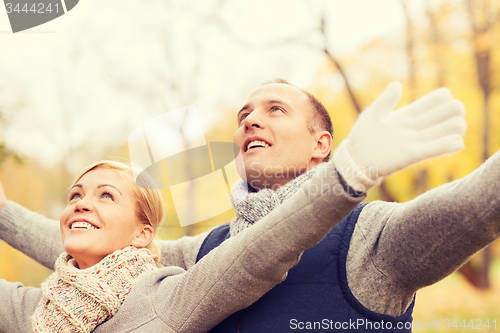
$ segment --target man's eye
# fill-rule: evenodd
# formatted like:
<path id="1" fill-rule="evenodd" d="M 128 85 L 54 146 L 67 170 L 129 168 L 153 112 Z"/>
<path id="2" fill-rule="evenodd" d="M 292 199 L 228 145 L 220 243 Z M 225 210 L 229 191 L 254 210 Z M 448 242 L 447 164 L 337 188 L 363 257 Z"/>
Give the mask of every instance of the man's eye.
<path id="1" fill-rule="evenodd" d="M 276 106 L 271 108 L 271 112 L 283 112 L 283 109 L 279 107 Z"/>
<path id="2" fill-rule="evenodd" d="M 245 120 L 248 115 L 248 113 L 243 113 L 245 114 L 241 114 L 239 119 L 239 123 L 240 123 L 244 120 Z"/>

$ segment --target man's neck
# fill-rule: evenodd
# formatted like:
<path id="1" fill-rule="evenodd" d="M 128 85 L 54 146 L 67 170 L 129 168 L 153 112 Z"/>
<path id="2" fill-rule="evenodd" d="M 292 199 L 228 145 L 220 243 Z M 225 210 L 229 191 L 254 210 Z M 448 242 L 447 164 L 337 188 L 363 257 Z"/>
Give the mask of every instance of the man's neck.
<path id="1" fill-rule="evenodd" d="M 280 174 L 277 177 L 260 179 L 255 179 L 251 180 L 248 184 L 251 189 L 255 192 L 257 192 L 263 189 L 270 189 L 276 191 L 283 186 L 287 184 L 298 177 L 314 168 L 318 164 L 316 164 L 298 174 L 294 174 L 293 176 Z"/>
<path id="2" fill-rule="evenodd" d="M 296 178 L 294 177 L 292 178 L 274 178 L 254 179 L 252 180 L 248 183 L 251 188 L 256 192 L 257 192 L 263 189 L 269 189 L 275 191 L 277 190 L 284 185 Z"/>

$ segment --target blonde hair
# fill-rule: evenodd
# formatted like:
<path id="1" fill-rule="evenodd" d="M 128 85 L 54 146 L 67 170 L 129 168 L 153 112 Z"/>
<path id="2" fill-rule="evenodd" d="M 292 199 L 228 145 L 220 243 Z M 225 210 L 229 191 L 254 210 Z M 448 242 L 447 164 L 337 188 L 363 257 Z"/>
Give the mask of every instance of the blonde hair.
<path id="1" fill-rule="evenodd" d="M 136 181 L 134 176 L 133 167 L 122 162 L 105 160 L 99 161 L 88 166 L 80 174 L 73 183 L 73 187 L 86 173 L 98 169 L 109 169 L 116 170 L 121 177 L 130 183 L 133 194 L 137 204 L 135 208 L 136 218 L 142 223 L 151 226 L 156 234 L 158 228 L 165 219 L 165 207 L 163 197 L 157 187 L 156 183 L 147 172 L 141 172 Z M 153 240 L 147 247 L 159 267 L 159 257 L 160 251 Z M 138 182 L 141 186 L 137 185 Z"/>

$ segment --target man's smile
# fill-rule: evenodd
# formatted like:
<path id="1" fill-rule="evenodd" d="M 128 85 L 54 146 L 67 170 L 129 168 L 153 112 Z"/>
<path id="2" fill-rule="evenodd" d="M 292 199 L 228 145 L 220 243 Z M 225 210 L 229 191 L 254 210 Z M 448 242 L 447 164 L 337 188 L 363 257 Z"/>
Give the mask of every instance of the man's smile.
<path id="1" fill-rule="evenodd" d="M 244 151 L 245 152 L 249 151 L 249 150 L 253 149 L 264 148 L 263 149 L 271 147 L 272 145 L 262 138 L 255 136 L 253 136 L 246 139 L 243 145 Z"/>
<path id="2" fill-rule="evenodd" d="M 263 141 L 255 140 L 256 141 L 251 141 L 248 145 L 246 149 L 247 150 L 254 148 L 259 147 L 267 148 L 271 146 L 270 145 Z"/>

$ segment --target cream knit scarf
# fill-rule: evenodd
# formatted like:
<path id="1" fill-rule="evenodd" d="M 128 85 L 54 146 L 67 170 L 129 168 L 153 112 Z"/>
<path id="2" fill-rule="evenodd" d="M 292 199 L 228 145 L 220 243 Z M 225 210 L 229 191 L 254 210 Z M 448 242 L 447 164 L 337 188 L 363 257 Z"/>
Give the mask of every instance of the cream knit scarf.
<path id="1" fill-rule="evenodd" d="M 238 180 L 231 189 L 231 198 L 236 215 L 230 223 L 230 236 L 233 236 L 252 225 L 267 215 L 285 200 L 301 189 L 305 182 L 312 178 L 315 173 L 321 168 L 321 164 L 300 175 L 286 184 L 274 191 L 270 189 L 264 189 L 257 191 L 248 184 L 242 180 Z"/>
<path id="2" fill-rule="evenodd" d="M 68 253 L 63 253 L 56 262 L 55 271 L 42 285 L 43 298 L 36 308 L 33 318 L 33 332 L 90 332 L 98 325 L 115 314 L 134 285 L 142 275 L 155 269 L 155 263 L 147 249 L 139 249 L 131 246 L 121 250 L 117 251 L 107 256 L 97 264 L 85 270 L 81 270 L 75 267 L 76 263 Z"/>

